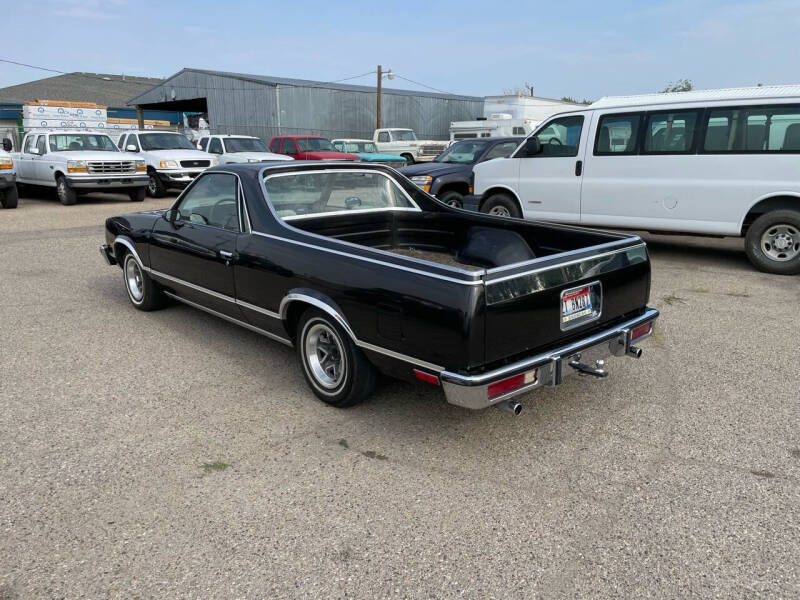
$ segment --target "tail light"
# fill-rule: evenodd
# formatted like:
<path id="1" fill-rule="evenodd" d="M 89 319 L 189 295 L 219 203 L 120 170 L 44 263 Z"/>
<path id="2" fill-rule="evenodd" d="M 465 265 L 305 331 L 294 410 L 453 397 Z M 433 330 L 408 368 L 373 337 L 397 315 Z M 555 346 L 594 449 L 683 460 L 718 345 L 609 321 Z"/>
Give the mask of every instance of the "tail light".
<path id="1" fill-rule="evenodd" d="M 536 382 L 537 374 L 537 370 L 534 370 L 509 377 L 488 385 L 487 394 L 488 399 L 493 399 Z"/>
<path id="2" fill-rule="evenodd" d="M 424 382 L 434 385 L 438 386 L 440 384 L 438 376 L 418 369 L 414 369 L 413 372 L 416 378 Z"/>
<path id="3" fill-rule="evenodd" d="M 648 335 L 652 332 L 653 324 L 654 323 L 650 322 L 639 326 L 635 328 L 631 332 L 631 341 L 634 341 Z"/>

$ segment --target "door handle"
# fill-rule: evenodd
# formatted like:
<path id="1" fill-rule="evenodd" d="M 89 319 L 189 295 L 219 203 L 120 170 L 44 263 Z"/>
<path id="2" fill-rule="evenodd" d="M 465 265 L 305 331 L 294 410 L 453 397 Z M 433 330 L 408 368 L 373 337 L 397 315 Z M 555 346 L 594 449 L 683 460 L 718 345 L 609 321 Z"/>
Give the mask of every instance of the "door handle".
<path id="1" fill-rule="evenodd" d="M 582 173 L 582 160 L 577 160 L 575 166 L 575 175 L 579 177 Z"/>
<path id="2" fill-rule="evenodd" d="M 225 262 L 226 266 L 230 266 L 230 265 L 235 259 L 235 253 L 229 251 L 219 250 L 219 255 Z"/>

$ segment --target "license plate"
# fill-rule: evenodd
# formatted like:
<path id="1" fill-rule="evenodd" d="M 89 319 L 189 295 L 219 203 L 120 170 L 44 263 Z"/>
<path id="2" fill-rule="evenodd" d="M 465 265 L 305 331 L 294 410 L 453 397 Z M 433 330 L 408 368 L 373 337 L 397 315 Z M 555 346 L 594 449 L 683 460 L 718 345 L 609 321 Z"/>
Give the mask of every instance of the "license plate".
<path id="1" fill-rule="evenodd" d="M 599 281 L 590 284 L 566 290 L 561 295 L 561 326 L 562 330 L 568 329 L 596 319 L 600 314 L 602 298 Z"/>

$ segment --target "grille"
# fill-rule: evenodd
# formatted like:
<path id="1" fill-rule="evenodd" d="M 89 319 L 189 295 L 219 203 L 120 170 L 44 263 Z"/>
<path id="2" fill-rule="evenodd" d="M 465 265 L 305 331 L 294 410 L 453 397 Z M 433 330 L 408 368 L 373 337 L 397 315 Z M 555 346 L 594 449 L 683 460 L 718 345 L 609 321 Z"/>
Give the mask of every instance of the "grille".
<path id="1" fill-rule="evenodd" d="M 197 167 L 207 167 L 211 164 L 209 160 L 185 160 L 180 163 L 182 167 L 188 168 Z"/>
<path id="2" fill-rule="evenodd" d="M 445 150 L 445 145 L 423 145 L 422 148 L 422 155 L 437 155 Z"/>
<path id="3" fill-rule="evenodd" d="M 87 173 L 92 174 L 127 174 L 135 172 L 135 161 L 89 161 L 87 164 Z"/>

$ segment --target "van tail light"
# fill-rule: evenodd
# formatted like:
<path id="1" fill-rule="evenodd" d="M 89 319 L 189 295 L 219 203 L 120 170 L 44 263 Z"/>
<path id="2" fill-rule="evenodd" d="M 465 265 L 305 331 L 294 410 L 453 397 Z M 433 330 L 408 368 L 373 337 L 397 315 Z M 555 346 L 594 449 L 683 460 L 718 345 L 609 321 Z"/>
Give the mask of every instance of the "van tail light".
<path id="1" fill-rule="evenodd" d="M 416 378 L 424 382 L 434 385 L 439 386 L 440 384 L 438 376 L 433 374 L 422 371 L 418 369 L 414 369 L 413 372 Z"/>
<path id="2" fill-rule="evenodd" d="M 487 395 L 488 399 L 493 399 L 518 389 L 536 382 L 537 376 L 537 370 L 530 371 L 506 378 L 489 385 L 487 389 Z"/>
<path id="3" fill-rule="evenodd" d="M 648 335 L 652 332 L 653 324 L 654 323 L 650 322 L 639 326 L 635 328 L 631 331 L 631 341 L 634 341 Z"/>

